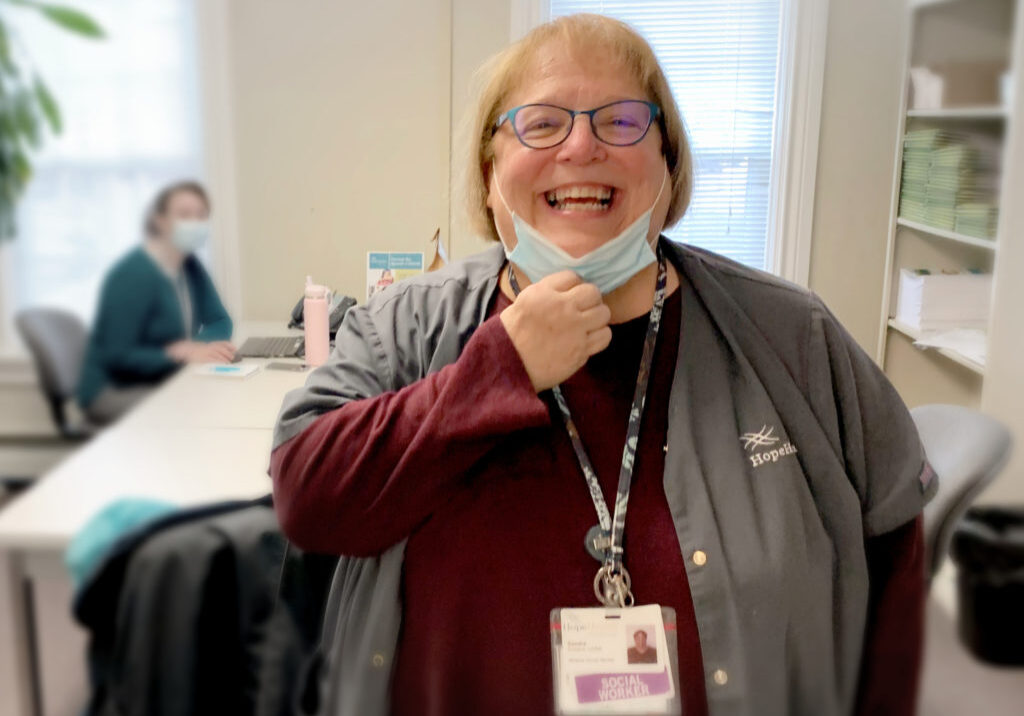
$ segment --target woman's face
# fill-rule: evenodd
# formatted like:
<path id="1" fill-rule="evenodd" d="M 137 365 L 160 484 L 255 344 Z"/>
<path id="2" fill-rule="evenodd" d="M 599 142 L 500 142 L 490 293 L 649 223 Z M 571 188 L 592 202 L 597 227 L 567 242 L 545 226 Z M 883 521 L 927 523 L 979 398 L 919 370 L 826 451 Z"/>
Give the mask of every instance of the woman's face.
<path id="1" fill-rule="evenodd" d="M 198 195 L 192 191 L 182 190 L 173 193 L 168 200 L 165 211 L 156 217 L 156 222 L 160 236 L 166 238 L 170 237 L 175 223 L 182 220 L 199 221 L 208 219 L 209 211 L 205 201 Z"/>
<path id="2" fill-rule="evenodd" d="M 545 149 L 531 149 L 521 144 L 506 121 L 492 139 L 495 159 L 488 176 L 488 205 L 493 212 L 499 233 L 510 250 L 517 244 L 511 216 L 498 194 L 497 182 L 509 208 L 558 246 L 576 258 L 613 239 L 652 206 L 666 176 L 666 165 L 661 150 L 661 134 L 656 121 L 638 144 L 622 147 L 605 144 L 594 137 L 587 116 L 577 116 L 569 137 L 559 145 Z M 628 71 L 593 54 L 594 60 L 584 64 L 565 51 L 553 50 L 541 53 L 534 70 L 517 90 L 513 91 L 501 111 L 528 103 L 544 103 L 585 111 L 622 99 L 648 99 Z M 611 192 L 611 201 L 599 208 L 582 208 L 581 203 L 592 206 L 598 202 L 581 202 L 565 208 L 551 205 L 574 188 Z M 660 234 L 671 198 L 671 184 L 667 182 L 652 216 L 649 240 Z"/>

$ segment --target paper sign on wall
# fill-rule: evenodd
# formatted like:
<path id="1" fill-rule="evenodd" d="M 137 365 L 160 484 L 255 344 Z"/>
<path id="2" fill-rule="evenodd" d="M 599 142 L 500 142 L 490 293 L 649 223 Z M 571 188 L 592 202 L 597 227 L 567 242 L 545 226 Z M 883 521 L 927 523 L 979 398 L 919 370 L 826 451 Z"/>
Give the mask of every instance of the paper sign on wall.
<path id="1" fill-rule="evenodd" d="M 424 273 L 424 254 L 420 252 L 367 252 L 367 299 L 394 283 L 408 277 Z"/>

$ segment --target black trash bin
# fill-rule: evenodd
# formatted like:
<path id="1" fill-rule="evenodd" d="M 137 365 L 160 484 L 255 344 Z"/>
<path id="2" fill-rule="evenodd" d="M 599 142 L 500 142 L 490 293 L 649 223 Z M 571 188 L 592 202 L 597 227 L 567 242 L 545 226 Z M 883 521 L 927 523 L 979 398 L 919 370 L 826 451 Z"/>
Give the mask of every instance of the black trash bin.
<path id="1" fill-rule="evenodd" d="M 994 664 L 1024 666 L 1024 506 L 971 508 L 956 528 L 952 545 L 952 558 L 958 566 L 959 630 L 962 641 L 978 658 Z"/>

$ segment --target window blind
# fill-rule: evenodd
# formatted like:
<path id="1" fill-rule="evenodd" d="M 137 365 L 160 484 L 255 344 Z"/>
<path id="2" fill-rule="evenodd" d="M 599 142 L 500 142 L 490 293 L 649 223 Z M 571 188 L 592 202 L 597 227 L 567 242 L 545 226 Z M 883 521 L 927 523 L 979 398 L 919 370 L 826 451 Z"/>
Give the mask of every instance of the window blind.
<path id="1" fill-rule="evenodd" d="M 686 124 L 694 157 L 695 183 L 692 201 L 684 219 L 666 233 L 671 239 L 703 247 L 763 270 L 770 264 L 767 254 L 773 129 L 776 107 L 776 75 L 779 50 L 780 0 L 549 0 L 552 18 L 584 11 L 608 15 L 629 23 L 648 40 L 662 65 Z"/>

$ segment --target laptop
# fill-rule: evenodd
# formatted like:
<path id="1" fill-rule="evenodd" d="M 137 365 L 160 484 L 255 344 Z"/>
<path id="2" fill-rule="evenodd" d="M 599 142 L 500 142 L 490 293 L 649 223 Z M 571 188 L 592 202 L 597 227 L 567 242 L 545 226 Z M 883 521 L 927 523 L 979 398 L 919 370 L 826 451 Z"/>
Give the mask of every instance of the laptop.
<path id="1" fill-rule="evenodd" d="M 300 336 L 284 336 L 282 337 L 252 337 L 247 339 L 237 351 L 238 357 L 273 358 L 304 357 L 304 338 Z"/>

